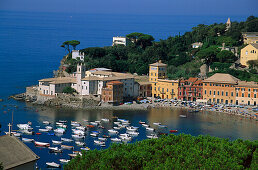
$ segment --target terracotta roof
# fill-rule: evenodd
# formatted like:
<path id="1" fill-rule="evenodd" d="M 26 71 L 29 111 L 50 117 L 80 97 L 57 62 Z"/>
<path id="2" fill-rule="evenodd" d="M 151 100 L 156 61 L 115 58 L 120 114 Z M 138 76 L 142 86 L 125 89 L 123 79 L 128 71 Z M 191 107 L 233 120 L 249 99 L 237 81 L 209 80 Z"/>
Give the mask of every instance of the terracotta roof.
<path id="1" fill-rule="evenodd" d="M 51 84 L 56 84 L 71 83 L 76 83 L 76 78 L 68 77 L 58 77 L 56 78 L 48 78 L 39 80 L 39 82 L 49 82 Z"/>
<path id="2" fill-rule="evenodd" d="M 23 164 L 29 163 L 30 162 L 35 161 L 40 158 L 33 152 L 33 151 L 17 138 L 13 136 L 5 135 L 0 137 L 0 162 L 2 162 L 5 170 L 6 169 L 14 168 Z"/>
<path id="3" fill-rule="evenodd" d="M 198 81 L 194 82 L 194 84 L 202 84 L 202 80 L 196 80 Z"/>
<path id="4" fill-rule="evenodd" d="M 197 78 L 191 77 L 186 81 L 189 82 L 195 82 L 199 79 Z"/>
<path id="5" fill-rule="evenodd" d="M 252 82 L 243 81 L 239 81 L 237 85 L 235 86 L 238 87 L 247 87 L 258 88 L 258 83 L 256 82 L 250 81 Z"/>
<path id="6" fill-rule="evenodd" d="M 122 82 L 118 81 L 111 81 L 106 84 L 109 84 L 115 85 L 124 84 Z"/>
<path id="7" fill-rule="evenodd" d="M 167 64 L 165 64 L 160 61 L 158 61 L 158 62 L 150 64 L 148 65 L 153 66 L 167 66 Z"/>
<path id="8" fill-rule="evenodd" d="M 253 44 L 249 44 L 251 45 L 255 48 L 258 49 L 258 44 L 256 43 L 251 43 Z"/>
<path id="9" fill-rule="evenodd" d="M 95 76 L 88 76 L 84 78 L 83 77 L 82 81 L 89 81 L 92 80 L 90 81 L 97 80 L 102 80 L 102 78 Z"/>
<path id="10" fill-rule="evenodd" d="M 202 81 L 205 82 L 220 83 L 235 84 L 237 84 L 238 80 L 239 82 L 240 80 L 233 76 L 229 74 L 219 73 L 217 73 L 212 76 Z"/>

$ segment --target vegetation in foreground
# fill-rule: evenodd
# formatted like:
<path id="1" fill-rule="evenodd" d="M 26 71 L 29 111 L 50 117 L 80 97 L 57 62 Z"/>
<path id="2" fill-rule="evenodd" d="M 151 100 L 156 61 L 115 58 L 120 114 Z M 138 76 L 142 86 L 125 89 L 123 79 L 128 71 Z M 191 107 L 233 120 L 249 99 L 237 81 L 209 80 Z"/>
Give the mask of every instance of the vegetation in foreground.
<path id="1" fill-rule="evenodd" d="M 174 135 L 164 136 L 160 138 L 144 140 L 133 144 L 114 144 L 106 150 L 93 150 L 86 153 L 84 152 L 82 156 L 78 156 L 70 161 L 64 168 L 68 170 L 73 169 L 156 169 L 202 169 L 256 169 L 258 166 L 258 149 L 257 151 L 258 141 L 244 141 L 239 139 L 234 141 L 230 141 L 227 139 L 201 135 L 196 137 L 189 135 L 182 134 L 178 135 Z"/>

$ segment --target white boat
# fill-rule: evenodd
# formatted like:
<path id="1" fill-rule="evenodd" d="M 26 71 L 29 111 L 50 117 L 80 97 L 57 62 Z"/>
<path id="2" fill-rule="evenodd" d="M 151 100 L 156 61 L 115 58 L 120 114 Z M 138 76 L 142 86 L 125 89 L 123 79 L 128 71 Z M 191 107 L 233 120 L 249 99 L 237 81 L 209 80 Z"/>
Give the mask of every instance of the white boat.
<path id="1" fill-rule="evenodd" d="M 150 131 L 154 131 L 154 128 L 146 127 L 146 130 Z"/>
<path id="2" fill-rule="evenodd" d="M 125 128 L 129 131 L 137 131 L 137 128 L 131 127 L 127 127 Z"/>
<path id="3" fill-rule="evenodd" d="M 62 144 L 62 141 L 51 140 L 53 141 L 51 142 L 55 145 L 59 145 Z"/>
<path id="4" fill-rule="evenodd" d="M 96 140 L 94 140 L 94 143 L 100 145 L 106 144 L 104 143 L 106 142 Z"/>
<path id="5" fill-rule="evenodd" d="M 161 123 L 157 122 L 152 123 L 155 125 L 161 125 Z"/>
<path id="6" fill-rule="evenodd" d="M 123 140 L 128 141 L 132 140 L 132 137 L 122 136 L 118 136 Z"/>
<path id="7" fill-rule="evenodd" d="M 109 133 L 115 133 L 115 134 L 119 133 L 119 132 L 113 129 L 108 130 Z"/>
<path id="8" fill-rule="evenodd" d="M 44 126 L 45 125 L 49 125 L 51 123 L 48 121 L 43 121 Z"/>
<path id="9" fill-rule="evenodd" d="M 16 137 L 21 137 L 21 133 L 13 132 L 11 132 L 12 135 Z M 5 134 L 9 135 L 9 132 L 5 132 Z"/>
<path id="10" fill-rule="evenodd" d="M 119 122 L 114 122 L 114 124 L 118 125 L 119 124 L 121 123 Z"/>
<path id="11" fill-rule="evenodd" d="M 103 141 L 107 141 L 107 138 L 99 137 L 98 140 Z"/>
<path id="12" fill-rule="evenodd" d="M 120 130 L 122 128 L 120 127 L 112 127 L 116 130 Z"/>
<path id="13" fill-rule="evenodd" d="M 61 148 L 64 149 L 73 149 L 75 147 L 66 145 L 61 145 Z"/>
<path id="14" fill-rule="evenodd" d="M 111 138 L 111 141 L 116 142 L 121 142 L 122 140 L 118 138 Z"/>
<path id="15" fill-rule="evenodd" d="M 22 141 L 27 142 L 33 142 L 34 140 L 35 139 L 23 138 L 22 137 Z"/>
<path id="16" fill-rule="evenodd" d="M 85 148 L 79 148 L 82 150 L 89 151 L 91 149 L 87 147 L 83 147 Z"/>
<path id="17" fill-rule="evenodd" d="M 66 138 L 61 138 L 61 141 L 68 142 L 72 142 L 74 140 Z"/>
<path id="18" fill-rule="evenodd" d="M 188 117 L 185 115 L 179 115 L 179 117 L 184 118 Z"/>
<path id="19" fill-rule="evenodd" d="M 100 120 L 104 122 L 109 122 L 109 119 L 105 118 L 104 118 Z"/>
<path id="20" fill-rule="evenodd" d="M 22 132 L 20 133 L 23 133 L 27 135 L 31 135 L 35 133 L 32 131 L 30 131 L 25 129 L 20 131 Z"/>
<path id="21" fill-rule="evenodd" d="M 75 129 L 72 130 L 74 134 L 81 135 L 85 135 L 85 132 L 81 130 L 73 130 Z"/>
<path id="22" fill-rule="evenodd" d="M 63 123 L 67 123 L 67 120 L 60 120 L 57 122 Z"/>
<path id="23" fill-rule="evenodd" d="M 32 130 L 33 128 L 28 124 L 17 124 L 17 127 L 22 130 Z"/>
<path id="24" fill-rule="evenodd" d="M 82 135 L 80 135 L 75 134 L 71 136 L 76 139 L 82 139 L 86 137 Z"/>
<path id="25" fill-rule="evenodd" d="M 142 124 L 143 127 L 151 127 L 147 124 Z"/>
<path id="26" fill-rule="evenodd" d="M 50 152 L 61 153 L 63 151 L 57 147 L 48 147 L 49 150 L 50 148 Z"/>
<path id="27" fill-rule="evenodd" d="M 66 129 L 67 127 L 67 125 L 63 124 L 59 124 L 61 125 L 57 125 L 58 127 Z"/>
<path id="28" fill-rule="evenodd" d="M 94 121 L 99 124 L 102 122 L 100 121 L 96 121 L 98 120 Z"/>
<path id="29" fill-rule="evenodd" d="M 131 122 L 122 122 L 122 125 L 128 125 L 129 127 L 130 123 Z"/>
<path id="30" fill-rule="evenodd" d="M 83 143 L 85 142 L 75 141 L 75 144 L 79 146 L 85 146 L 87 144 Z"/>
<path id="31" fill-rule="evenodd" d="M 155 134 L 150 134 L 152 135 L 147 135 L 147 138 L 153 139 L 157 139 L 159 137 Z"/>
<path id="32" fill-rule="evenodd" d="M 58 164 L 54 162 L 46 162 L 46 165 L 50 167 L 59 168 L 60 168 L 60 164 Z"/>
<path id="33" fill-rule="evenodd" d="M 167 128 L 167 125 L 157 125 L 161 128 Z"/>
<path id="34" fill-rule="evenodd" d="M 82 125 L 79 123 L 71 123 L 71 126 L 78 127 Z"/>
<path id="35" fill-rule="evenodd" d="M 99 123 L 95 122 L 90 122 L 91 125 L 97 126 Z"/>
<path id="36" fill-rule="evenodd" d="M 139 135 L 139 132 L 132 131 L 128 131 L 127 133 L 133 136 L 135 136 Z"/>
<path id="37" fill-rule="evenodd" d="M 128 126 L 126 125 L 118 124 L 117 126 L 121 128 L 124 128 Z"/>
<path id="38" fill-rule="evenodd" d="M 49 132 L 51 130 L 47 129 L 39 129 L 39 132 Z"/>
<path id="39" fill-rule="evenodd" d="M 46 126 L 45 128 L 49 130 L 52 130 L 54 128 L 50 126 Z"/>
<path id="40" fill-rule="evenodd" d="M 78 130 L 85 131 L 86 129 L 86 127 L 80 126 L 75 128 Z"/>
<path id="41" fill-rule="evenodd" d="M 66 159 L 59 159 L 60 163 L 67 163 L 71 160 Z"/>
<path id="42" fill-rule="evenodd" d="M 37 146 L 45 147 L 49 147 L 51 145 L 49 143 L 43 142 L 34 141 L 34 144 Z"/>
<path id="43" fill-rule="evenodd" d="M 98 133 L 90 133 L 90 136 L 97 137 L 98 135 Z"/>
<path id="44" fill-rule="evenodd" d="M 65 131 L 65 129 L 59 128 L 58 128 L 53 131 L 56 133 L 63 134 Z"/>

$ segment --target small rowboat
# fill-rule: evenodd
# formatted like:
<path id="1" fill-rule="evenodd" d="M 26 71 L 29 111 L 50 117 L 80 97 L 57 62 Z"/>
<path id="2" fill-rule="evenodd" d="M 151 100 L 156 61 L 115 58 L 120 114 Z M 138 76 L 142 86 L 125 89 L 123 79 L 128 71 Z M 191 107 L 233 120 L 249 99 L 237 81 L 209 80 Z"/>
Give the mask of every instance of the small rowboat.
<path id="1" fill-rule="evenodd" d="M 51 145 L 48 143 L 35 141 L 34 144 L 37 146 L 45 147 L 49 147 Z"/>
<path id="2" fill-rule="evenodd" d="M 43 124 L 48 125 L 51 123 L 48 121 L 43 121 Z"/>
<path id="3" fill-rule="evenodd" d="M 86 127 L 92 128 L 96 127 L 93 125 L 86 125 Z"/>
<path id="4" fill-rule="evenodd" d="M 33 142 L 34 140 L 35 139 L 23 138 L 22 137 L 22 141 L 27 142 Z"/>
<path id="5" fill-rule="evenodd" d="M 90 136 L 97 137 L 98 135 L 98 133 L 91 133 Z"/>
<path id="6" fill-rule="evenodd" d="M 75 141 L 75 144 L 79 146 L 85 146 L 87 144 L 83 143 L 85 142 Z"/>
<path id="7" fill-rule="evenodd" d="M 46 162 L 46 165 L 50 167 L 59 168 L 60 168 L 60 164 L 58 164 L 54 162 Z"/>
<path id="8" fill-rule="evenodd" d="M 109 119 L 105 118 L 104 118 L 100 120 L 104 122 L 109 122 Z"/>
<path id="9" fill-rule="evenodd" d="M 86 137 L 82 135 L 78 135 L 76 134 L 71 136 L 76 139 L 82 139 Z"/>
<path id="10" fill-rule="evenodd" d="M 179 131 L 177 130 L 170 130 L 170 133 L 177 133 Z"/>
<path id="11" fill-rule="evenodd" d="M 185 115 L 179 115 L 179 117 L 184 118 L 188 117 Z"/>
<path id="12" fill-rule="evenodd" d="M 111 129 L 107 131 L 110 133 L 116 133 L 117 135 L 118 131 Z"/>
<path id="13" fill-rule="evenodd" d="M 141 121 L 139 121 L 139 124 L 145 124 L 147 122 Z"/>
<path id="14" fill-rule="evenodd" d="M 60 163 L 67 163 L 71 160 L 66 159 L 59 159 Z"/>
<path id="15" fill-rule="evenodd" d="M 161 123 L 157 122 L 152 123 L 155 125 L 161 125 Z"/>
<path id="16" fill-rule="evenodd" d="M 159 137 L 157 135 L 153 134 L 150 135 L 146 137 L 152 139 L 157 139 Z"/>
<path id="17" fill-rule="evenodd" d="M 154 131 L 154 128 L 147 127 L 146 130 L 150 131 Z"/>
<path id="18" fill-rule="evenodd" d="M 38 133 L 40 132 L 36 133 L 36 135 L 41 135 L 43 133 Z"/>
<path id="19" fill-rule="evenodd" d="M 106 144 L 104 143 L 106 142 L 96 140 L 94 140 L 94 143 L 100 145 Z"/>
<path id="20" fill-rule="evenodd" d="M 87 147 L 84 148 L 79 148 L 82 150 L 89 151 L 91 149 Z"/>
<path id="21" fill-rule="evenodd" d="M 147 124 L 142 124 L 143 127 L 149 127 L 149 125 Z"/>
<path id="22" fill-rule="evenodd" d="M 97 139 L 101 141 L 106 141 L 108 139 L 106 138 L 102 137 L 104 138 L 100 137 Z"/>
<path id="23" fill-rule="evenodd" d="M 57 147 L 49 147 L 50 151 L 50 152 L 61 153 L 63 151 Z"/>
<path id="24" fill-rule="evenodd" d="M 40 132 L 49 132 L 51 130 L 47 129 L 39 129 Z"/>
<path id="25" fill-rule="evenodd" d="M 62 144 L 62 141 L 58 141 L 52 140 L 52 142 L 54 145 L 58 145 Z"/>
<path id="26" fill-rule="evenodd" d="M 122 140 L 118 138 L 111 138 L 111 141 L 116 142 L 121 142 Z"/>
<path id="27" fill-rule="evenodd" d="M 104 138 L 109 138 L 111 137 L 107 135 L 103 135 Z"/>
<path id="28" fill-rule="evenodd" d="M 64 149 L 73 149 L 75 147 L 66 145 L 61 145 L 61 148 Z"/>
<path id="29" fill-rule="evenodd" d="M 62 141 L 67 142 L 72 142 L 74 140 L 66 138 L 61 138 Z"/>

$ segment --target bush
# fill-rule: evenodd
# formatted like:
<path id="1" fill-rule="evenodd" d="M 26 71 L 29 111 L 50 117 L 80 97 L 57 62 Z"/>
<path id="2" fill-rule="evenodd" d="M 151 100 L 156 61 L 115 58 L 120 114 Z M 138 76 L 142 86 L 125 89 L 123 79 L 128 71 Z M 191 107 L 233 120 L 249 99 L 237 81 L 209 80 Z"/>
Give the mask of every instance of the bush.
<path id="1" fill-rule="evenodd" d="M 77 91 L 73 88 L 69 86 L 67 88 L 66 86 L 63 90 L 63 93 L 71 94 Z"/>

